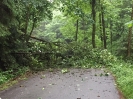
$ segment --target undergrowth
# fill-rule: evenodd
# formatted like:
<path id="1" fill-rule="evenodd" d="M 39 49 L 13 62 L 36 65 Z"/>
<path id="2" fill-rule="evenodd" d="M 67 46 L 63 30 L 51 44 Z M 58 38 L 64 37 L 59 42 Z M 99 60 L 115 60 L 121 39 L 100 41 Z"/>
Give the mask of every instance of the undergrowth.
<path id="1" fill-rule="evenodd" d="M 0 85 L 1 85 L 11 80 L 24 74 L 28 71 L 29 71 L 29 68 L 27 67 L 20 67 L 22 68 L 17 68 L 15 72 L 13 69 L 12 69 L 5 71 L 0 70 Z"/>
<path id="2" fill-rule="evenodd" d="M 110 67 L 110 69 L 116 78 L 116 82 L 118 86 L 119 87 L 126 98 L 127 99 L 133 99 L 133 76 L 132 78 L 133 72 L 133 65 L 129 63 L 127 63 L 124 61 L 118 61 L 111 66 L 113 67 Z"/>

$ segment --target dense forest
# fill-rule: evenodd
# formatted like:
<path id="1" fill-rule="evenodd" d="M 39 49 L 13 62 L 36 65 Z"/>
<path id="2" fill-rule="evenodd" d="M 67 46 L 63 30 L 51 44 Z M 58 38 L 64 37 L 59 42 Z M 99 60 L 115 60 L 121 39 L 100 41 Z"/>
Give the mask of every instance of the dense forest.
<path id="1" fill-rule="evenodd" d="M 109 69 L 116 78 L 117 85 L 120 88 L 127 99 L 133 99 L 133 77 L 132 79 L 133 71 L 133 45 L 132 41 L 133 7 L 133 0 L 0 0 L 0 54 L 0 86 L 14 78 L 24 74 L 30 71 L 40 71 L 50 68 L 97 68 L 104 67 Z"/>

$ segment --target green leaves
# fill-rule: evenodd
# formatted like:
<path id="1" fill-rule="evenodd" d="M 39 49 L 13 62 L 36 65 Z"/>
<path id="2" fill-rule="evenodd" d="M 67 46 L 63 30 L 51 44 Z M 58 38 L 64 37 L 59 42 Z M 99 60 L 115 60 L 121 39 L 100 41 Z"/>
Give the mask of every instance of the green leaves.
<path id="1" fill-rule="evenodd" d="M 133 19 L 132 21 L 130 21 L 128 22 L 124 24 L 129 28 L 133 26 Z"/>
<path id="2" fill-rule="evenodd" d="M 9 32 L 7 27 L 0 23 L 0 37 L 4 37 L 5 36 L 10 35 L 10 32 Z"/>
<path id="3" fill-rule="evenodd" d="M 86 3 L 82 0 L 65 0 L 67 1 L 62 1 L 63 6 L 62 7 L 61 11 L 63 11 L 66 16 L 77 17 L 83 17 L 83 16 L 86 12 L 86 8 L 88 8 L 87 1 Z"/>

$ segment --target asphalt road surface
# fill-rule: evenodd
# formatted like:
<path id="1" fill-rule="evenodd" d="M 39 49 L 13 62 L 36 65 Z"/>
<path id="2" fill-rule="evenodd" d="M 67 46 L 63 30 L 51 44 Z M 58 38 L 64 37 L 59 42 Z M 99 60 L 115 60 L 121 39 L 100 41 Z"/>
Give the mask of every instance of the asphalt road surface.
<path id="1" fill-rule="evenodd" d="M 0 99 L 120 99 L 119 93 L 115 85 L 115 82 L 113 76 L 109 75 L 103 70 L 99 69 L 69 69 L 69 72 L 65 73 L 62 73 L 61 70 L 56 70 L 52 72 L 46 71 L 42 72 L 38 74 L 35 74 L 31 76 L 26 80 L 20 82 L 16 85 L 4 91 L 1 91 L 0 94 Z"/>

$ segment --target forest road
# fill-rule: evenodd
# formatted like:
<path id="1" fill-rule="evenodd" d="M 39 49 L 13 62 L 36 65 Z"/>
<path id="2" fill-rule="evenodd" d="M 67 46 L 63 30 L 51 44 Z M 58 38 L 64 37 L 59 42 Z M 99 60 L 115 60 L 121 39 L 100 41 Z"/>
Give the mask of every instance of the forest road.
<path id="1" fill-rule="evenodd" d="M 70 69 L 69 72 L 63 74 L 61 71 L 62 70 L 56 70 L 52 72 L 46 71 L 42 72 L 38 74 L 35 74 L 31 76 L 26 80 L 20 82 L 16 85 L 11 88 L 8 89 L 0 92 L 0 99 L 120 99 L 119 93 L 115 85 L 115 82 L 113 76 L 109 75 L 108 77 L 107 74 L 103 71 L 105 70 L 97 69 Z"/>

